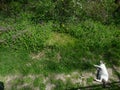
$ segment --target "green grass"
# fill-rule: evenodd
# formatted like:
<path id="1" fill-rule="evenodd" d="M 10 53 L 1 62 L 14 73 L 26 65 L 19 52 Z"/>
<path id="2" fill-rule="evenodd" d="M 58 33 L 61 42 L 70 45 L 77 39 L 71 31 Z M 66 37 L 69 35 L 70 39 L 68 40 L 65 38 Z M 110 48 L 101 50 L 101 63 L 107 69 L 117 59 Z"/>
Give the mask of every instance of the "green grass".
<path id="1" fill-rule="evenodd" d="M 55 85 L 54 90 L 64 90 L 68 89 L 75 90 L 81 86 L 85 89 L 84 83 L 80 84 L 79 83 L 75 84 L 71 83 L 71 78 L 79 79 L 79 74 L 71 77 L 67 78 L 66 83 L 61 80 L 56 80 L 54 76 L 58 74 L 64 74 L 68 75 L 76 71 L 82 75 L 83 72 L 94 72 L 95 68 L 94 69 L 93 64 L 99 64 L 99 60 L 103 60 L 109 68 L 113 65 L 120 67 L 120 30 L 119 15 L 113 18 L 112 15 L 117 6 L 114 5 L 113 0 L 97 2 L 97 0 L 88 3 L 84 0 L 72 2 L 71 1 L 66 4 L 65 0 L 54 2 L 56 0 L 49 0 L 49 2 L 45 2 L 40 0 L 36 1 L 31 0 L 28 2 L 25 0 L 19 1 L 21 0 L 10 0 L 9 2 L 5 2 L 1 1 L 0 8 L 0 79 L 4 82 L 6 90 L 37 90 L 35 89 L 45 90 L 46 84 L 50 83 Z M 93 85 L 93 77 L 86 78 L 88 79 L 82 78 L 87 81 L 87 85 Z M 119 88 L 119 86 L 112 84 L 110 90 Z M 106 90 L 99 86 L 92 89 L 94 90 Z M 60 8 L 58 7 L 64 6 L 65 3 L 65 7 Z M 119 76 L 119 73 L 113 73 Z M 64 16 L 60 14 L 60 13 L 64 13 Z M 48 20 L 53 18 L 56 20 Z M 47 79 L 46 83 L 43 82 Z M 63 19 L 69 19 L 67 20 L 61 20 Z M 65 18 L 69 15 L 70 17 Z"/>
<path id="2" fill-rule="evenodd" d="M 0 37 L 0 39 L 5 39 L 5 43 L 0 44 L 0 72 L 1 76 L 18 75 L 22 75 L 23 77 L 29 75 L 39 75 L 41 74 L 46 77 L 54 73 L 56 74 L 61 73 L 65 73 L 67 74 L 76 71 L 76 70 L 80 72 L 85 71 L 92 71 L 93 69 L 93 64 L 95 64 L 99 63 L 99 59 L 104 61 L 108 64 L 111 59 L 113 63 L 113 64 L 119 66 L 120 52 L 120 40 L 119 42 L 120 36 L 120 32 L 118 28 L 116 26 L 112 25 L 107 26 L 100 23 L 101 22 L 96 22 L 91 20 L 87 20 L 76 25 L 71 23 L 65 23 L 64 28 L 60 28 L 61 30 L 62 31 L 56 30 L 54 30 L 54 27 L 51 27 L 55 24 L 52 22 L 44 23 L 44 25 L 35 24 L 29 21 L 25 18 L 23 20 L 19 17 L 15 24 L 15 21 L 9 18 L 10 19 L 6 20 L 0 21 L 2 27 L 10 27 L 10 31 L 6 32 L 1 32 Z M 33 80 L 29 78 L 23 79 L 25 80 L 19 78 L 14 82 L 12 82 L 13 86 L 13 90 L 14 90 L 18 87 L 14 87 L 14 85 L 19 85 L 32 82 L 33 88 L 34 87 L 39 87 L 39 88 L 44 90 L 45 86 L 43 83 L 43 77 L 39 78 L 36 78 L 32 81 Z M 61 90 L 67 88 L 78 87 L 68 82 L 65 84 L 61 81 L 54 81 L 55 85 L 56 85 L 55 89 L 57 90 Z M 87 80 L 88 84 L 92 85 L 91 84 L 92 82 L 92 77 Z M 31 90 L 32 88 L 28 86 L 24 87 L 23 86 L 23 90 L 27 90 L 28 88 Z M 33 55 L 37 57 L 33 59 Z"/>
<path id="3" fill-rule="evenodd" d="M 0 51 L 0 66 L 1 72 L 0 70 L 1 75 L 5 75 L 9 74 L 20 73 L 20 70 L 22 66 L 24 66 L 28 61 L 29 63 L 29 57 L 28 52 L 27 52 L 23 50 L 18 51 L 17 49 L 16 51 L 14 50 L 5 48 L 1 48 Z"/>
<path id="4" fill-rule="evenodd" d="M 94 78 L 92 77 L 91 77 L 87 79 L 87 84 L 90 85 L 91 85 L 92 81 L 93 83 Z"/>
<path id="5" fill-rule="evenodd" d="M 44 85 L 43 81 L 41 77 L 39 78 L 35 78 L 34 83 L 33 81 L 33 85 L 36 87 L 39 87 L 41 89 L 39 90 L 44 90 L 45 88 L 45 83 Z"/>

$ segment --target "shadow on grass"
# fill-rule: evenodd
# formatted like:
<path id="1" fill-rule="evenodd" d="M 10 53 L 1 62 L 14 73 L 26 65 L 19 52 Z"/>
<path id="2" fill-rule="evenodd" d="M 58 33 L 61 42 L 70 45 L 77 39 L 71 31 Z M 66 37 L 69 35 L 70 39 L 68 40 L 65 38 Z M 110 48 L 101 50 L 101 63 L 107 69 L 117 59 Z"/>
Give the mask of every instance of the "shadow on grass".
<path id="1" fill-rule="evenodd" d="M 120 90 L 120 82 L 118 81 L 116 82 L 108 83 L 106 86 L 106 88 L 103 88 L 102 84 L 89 86 L 81 87 L 73 88 L 69 88 L 65 90 Z"/>
<path id="2" fill-rule="evenodd" d="M 29 86 L 25 86 L 23 87 L 19 87 L 19 90 L 33 90 L 33 88 Z M 18 88 L 16 86 L 12 86 L 11 90 L 17 90 Z M 0 88 L 0 90 L 1 90 L 1 89 Z"/>
<path id="3" fill-rule="evenodd" d="M 0 81 L 0 90 L 4 90 L 4 83 Z"/>

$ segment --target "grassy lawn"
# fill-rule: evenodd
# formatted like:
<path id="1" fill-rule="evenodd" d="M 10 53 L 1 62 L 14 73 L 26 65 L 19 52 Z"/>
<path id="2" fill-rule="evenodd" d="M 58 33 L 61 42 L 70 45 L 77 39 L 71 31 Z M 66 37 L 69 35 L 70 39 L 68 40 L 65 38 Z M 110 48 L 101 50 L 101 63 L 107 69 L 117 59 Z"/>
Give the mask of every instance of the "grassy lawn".
<path id="1" fill-rule="evenodd" d="M 92 85 L 96 85 L 95 81 L 93 80 L 95 76 L 95 69 L 92 64 L 98 64 L 100 60 L 103 60 L 110 69 L 112 68 L 110 63 L 110 59 L 112 61 L 114 65 L 119 67 L 119 56 L 120 52 L 119 51 L 120 49 L 119 44 L 120 46 L 119 38 L 120 30 L 116 27 L 111 25 L 109 26 L 104 25 L 100 23 L 89 20 L 87 20 L 81 23 L 76 25 L 72 24 L 64 24 L 61 30 L 53 30 L 55 29 L 51 26 L 55 25 L 51 22 L 45 23 L 44 25 L 34 24 L 26 20 L 22 20 L 18 22 L 14 23 L 15 22 L 10 19 L 4 21 L 0 21 L 1 24 L 0 39 L 4 41 L 5 42 L 1 42 L 0 47 L 0 80 L 4 82 L 6 90 L 60 90 L 64 90 L 68 89 L 75 90 L 80 87 L 84 87 Z M 117 78 L 114 73 L 112 73 L 110 79 L 111 77 L 110 82 L 117 80 Z M 99 90 L 104 89 L 99 86 L 94 90 Z M 115 86 L 110 88 L 119 87 L 119 86 L 115 85 L 117 86 Z M 7 31 L 4 30 L 9 30 Z"/>

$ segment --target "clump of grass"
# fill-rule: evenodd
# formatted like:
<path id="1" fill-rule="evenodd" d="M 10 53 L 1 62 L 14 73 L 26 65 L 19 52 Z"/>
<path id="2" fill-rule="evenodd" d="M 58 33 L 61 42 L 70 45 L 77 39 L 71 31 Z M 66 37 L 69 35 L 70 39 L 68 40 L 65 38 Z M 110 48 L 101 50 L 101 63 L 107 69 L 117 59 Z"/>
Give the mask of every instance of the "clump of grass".
<path id="1" fill-rule="evenodd" d="M 1 63 L 0 68 L 1 70 L 0 71 L 1 75 L 4 75 L 16 73 L 20 73 L 20 71 L 21 67 L 25 65 L 29 60 L 30 59 L 29 56 L 28 52 L 24 50 L 16 51 L 13 50 L 8 48 L 0 48 L 0 57 L 1 55 L 0 62 Z"/>
<path id="2" fill-rule="evenodd" d="M 43 78 L 39 77 L 41 78 L 35 78 L 34 82 L 33 83 L 34 87 L 39 87 L 41 89 L 39 90 L 44 90 L 45 88 L 45 84 L 43 82 Z"/>
<path id="3" fill-rule="evenodd" d="M 88 85 L 91 85 L 94 79 L 93 77 L 91 77 L 87 78 L 87 81 L 86 81 Z"/>
<path id="4" fill-rule="evenodd" d="M 55 86 L 54 90 L 64 90 L 65 89 L 65 85 L 62 80 L 56 80 L 58 81 L 54 81 Z"/>
<path id="5" fill-rule="evenodd" d="M 51 23 L 47 23 L 47 24 L 43 26 L 39 25 L 29 24 L 29 22 L 25 22 L 24 25 L 22 22 L 23 26 L 19 24 L 21 24 L 22 23 L 15 25 L 19 27 L 13 27 L 13 30 L 11 30 L 7 32 L 2 34 L 1 38 L 5 40 L 6 42 L 7 43 L 3 46 L 5 46 L 16 49 L 21 48 L 23 48 L 29 51 L 38 51 L 44 46 L 44 42 L 47 41 L 45 40 L 49 38 L 51 31 Z M 23 28 L 18 28 L 21 27 Z"/>

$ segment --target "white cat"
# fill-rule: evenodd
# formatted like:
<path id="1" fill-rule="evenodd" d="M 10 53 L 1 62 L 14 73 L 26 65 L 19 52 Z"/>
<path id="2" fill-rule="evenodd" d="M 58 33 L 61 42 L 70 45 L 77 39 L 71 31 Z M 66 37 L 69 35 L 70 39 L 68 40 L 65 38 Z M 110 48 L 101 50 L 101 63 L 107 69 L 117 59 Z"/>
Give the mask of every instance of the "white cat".
<path id="1" fill-rule="evenodd" d="M 93 66 L 97 67 L 97 77 L 94 79 L 99 82 L 103 82 L 103 85 L 105 85 L 109 78 L 109 75 L 107 69 L 105 65 L 102 61 L 100 61 L 100 65 L 95 65 Z"/>

